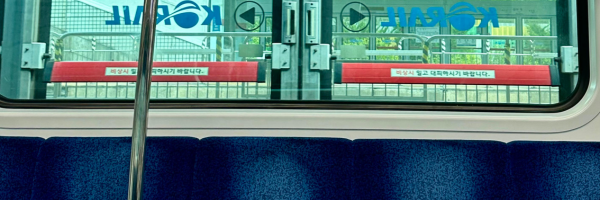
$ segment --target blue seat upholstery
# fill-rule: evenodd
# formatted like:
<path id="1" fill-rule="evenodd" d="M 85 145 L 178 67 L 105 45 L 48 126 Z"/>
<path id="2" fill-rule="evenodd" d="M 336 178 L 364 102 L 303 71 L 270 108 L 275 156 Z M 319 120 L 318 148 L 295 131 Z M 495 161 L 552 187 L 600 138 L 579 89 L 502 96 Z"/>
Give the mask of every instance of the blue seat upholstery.
<path id="1" fill-rule="evenodd" d="M 36 168 L 32 199 L 123 199 L 127 199 L 128 178 L 131 152 L 131 138 L 50 138 L 41 146 L 38 160 L 39 164 Z M 145 156 L 144 175 L 144 199 L 189 199 L 193 181 L 192 177 L 195 155 L 198 139 L 192 138 L 148 138 Z"/>
<path id="2" fill-rule="evenodd" d="M 600 199 L 600 143 L 572 142 L 526 142 L 520 141 L 509 143 L 512 173 L 516 189 L 515 192 L 517 199 Z"/>
<path id="3" fill-rule="evenodd" d="M 582 142 L 512 142 L 508 144 L 490 141 L 396 140 L 354 140 L 323 138 L 262 138 L 242 137 L 222 138 L 216 137 L 201 139 L 189 138 L 161 137 L 147 139 L 144 185 L 144 199 L 355 199 L 359 200 L 368 199 L 600 199 L 600 143 Z M 45 141 L 41 138 L 0 137 L 0 199 L 15 200 L 38 199 L 126 199 L 131 142 L 131 138 L 51 138 Z"/>
<path id="4" fill-rule="evenodd" d="M 352 164 L 351 159 L 351 141 L 344 139 L 306 138 L 216 138 L 202 138 L 197 156 L 195 174 L 195 184 L 193 199 L 293 199 L 297 200 L 310 199 L 326 199 L 330 200 L 343 199 L 350 199 L 351 185 L 350 177 Z"/>
<path id="5" fill-rule="evenodd" d="M 44 140 L 41 138 L 6 137 L 5 137 L 0 137 L 0 199 L 11 200 L 26 200 L 30 199 L 31 191 L 34 178 L 34 172 L 38 151 L 40 146 Z"/>
<path id="6" fill-rule="evenodd" d="M 354 145 L 354 163 L 355 167 L 353 178 L 355 199 L 477 199 L 505 199 L 510 198 L 510 192 L 508 166 L 508 151 L 505 143 L 489 141 L 446 141 L 438 140 L 434 141 L 422 140 L 355 140 Z"/>

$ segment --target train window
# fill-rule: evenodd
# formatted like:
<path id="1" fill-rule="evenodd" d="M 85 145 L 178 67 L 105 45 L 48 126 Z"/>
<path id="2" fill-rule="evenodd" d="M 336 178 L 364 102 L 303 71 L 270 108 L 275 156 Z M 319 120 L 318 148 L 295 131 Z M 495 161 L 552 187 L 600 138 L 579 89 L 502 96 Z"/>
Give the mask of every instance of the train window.
<path id="1" fill-rule="evenodd" d="M 583 64 L 588 55 L 585 22 L 572 11 L 587 12 L 584 3 L 573 0 L 495 1 L 489 0 L 467 1 L 410 1 L 290 0 L 283 1 L 261 0 L 221 0 L 217 1 L 191 0 L 161 0 L 158 9 L 151 97 L 167 107 L 171 102 L 221 102 L 250 103 L 295 103 L 309 107 L 319 105 L 335 106 L 350 102 L 361 105 L 382 104 L 392 106 L 407 106 L 411 103 L 421 103 L 462 108 L 456 105 L 477 105 L 493 107 L 510 105 L 515 109 L 547 107 L 573 101 L 577 85 L 585 86 L 589 77 L 589 66 Z M 2 2 L 4 8 L 0 73 L 0 95 L 3 102 L 14 100 L 43 100 L 49 102 L 61 100 L 109 103 L 113 100 L 130 100 L 134 98 L 143 0 L 23 0 L 15 2 Z"/>

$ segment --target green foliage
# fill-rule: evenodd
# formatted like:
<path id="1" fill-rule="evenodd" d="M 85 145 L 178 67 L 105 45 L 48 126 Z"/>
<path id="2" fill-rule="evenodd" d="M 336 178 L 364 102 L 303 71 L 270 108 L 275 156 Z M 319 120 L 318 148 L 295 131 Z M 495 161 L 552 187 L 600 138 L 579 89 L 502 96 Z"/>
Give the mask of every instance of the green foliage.
<path id="1" fill-rule="evenodd" d="M 369 37 L 356 37 L 352 38 L 346 37 L 342 39 L 342 45 L 362 45 L 366 47 L 368 50 L 369 46 L 369 41 L 370 41 Z M 348 28 L 355 30 L 359 29 L 366 26 L 370 18 L 366 18 L 353 25 L 350 25 Z M 350 18 L 348 17 L 344 17 L 343 19 L 343 23 L 345 24 L 349 24 Z M 359 33 L 366 33 L 370 32 L 368 27 L 364 29 Z M 352 32 L 344 28 L 343 31 L 346 32 Z M 366 56 L 364 59 L 368 59 Z"/>
<path id="2" fill-rule="evenodd" d="M 389 37 L 383 38 L 380 37 L 376 38 L 376 50 L 399 50 L 400 40 L 402 40 L 402 38 L 394 37 Z M 399 27 L 388 27 L 376 26 L 376 33 L 402 33 L 403 29 Z M 385 55 L 381 56 L 376 56 L 377 61 L 378 60 L 400 60 L 400 56 L 392 55 Z M 382 20 L 387 20 L 387 18 L 376 18 L 376 24 L 381 24 Z M 396 19 L 396 23 L 399 24 L 399 19 Z"/>
<path id="3" fill-rule="evenodd" d="M 458 46 L 458 40 L 446 40 L 448 52 L 457 53 L 466 53 L 464 54 L 456 54 L 450 55 L 450 63 L 457 64 L 482 64 L 484 56 L 480 54 L 485 47 L 485 40 L 476 40 L 477 46 Z M 399 45 L 406 46 L 411 50 L 418 50 L 422 49 L 422 44 L 412 40 L 393 37 L 375 37 L 376 50 L 400 50 Z M 487 56 L 489 64 L 505 64 L 504 55 L 505 41 L 501 40 L 491 40 L 491 48 L 490 55 Z M 523 41 L 524 54 L 541 53 L 548 53 L 552 52 L 552 41 Z M 546 24 L 542 22 L 534 23 L 529 23 L 525 20 L 524 36 L 550 36 L 550 21 Z M 437 41 L 430 44 L 430 61 L 433 63 L 440 63 L 442 56 L 438 54 L 442 52 L 441 41 Z M 532 56 L 522 56 L 523 60 L 523 64 L 544 65 L 550 64 L 551 59 L 537 59 Z M 345 38 L 343 45 L 364 45 L 368 48 L 368 38 Z M 451 35 L 480 35 L 482 30 L 475 27 L 469 30 L 461 31 L 451 28 Z M 401 27 L 386 27 L 376 26 L 376 33 L 400 33 L 405 32 Z M 376 60 L 397 60 L 406 59 L 401 56 L 389 55 L 384 56 L 376 56 Z M 517 45 L 520 41 L 512 40 L 507 42 L 509 42 L 512 50 L 511 54 L 517 54 L 514 50 Z M 512 65 L 517 63 L 518 56 L 512 55 L 511 60 Z M 387 18 L 376 18 L 376 24 L 380 24 L 382 20 L 387 22 Z M 409 59 L 421 59 L 413 56 Z M 400 41 L 410 45 L 402 45 Z M 397 23 L 400 20 L 396 19 Z"/>
<path id="4" fill-rule="evenodd" d="M 551 48 L 552 48 L 552 41 L 524 41 L 525 52 L 530 53 L 547 53 L 552 52 Z M 544 25 L 536 23 L 530 23 L 526 24 L 526 31 L 523 35 L 534 36 L 551 36 L 549 21 L 548 20 L 548 24 Z M 547 65 L 551 64 L 552 60 L 550 59 L 537 59 L 530 56 L 524 57 L 524 64 L 543 65 Z"/>
<path id="5" fill-rule="evenodd" d="M 527 35 L 532 36 L 550 36 L 550 25 L 543 26 L 539 24 L 537 24 L 533 23 L 535 24 L 528 24 L 526 25 L 528 33 Z"/>

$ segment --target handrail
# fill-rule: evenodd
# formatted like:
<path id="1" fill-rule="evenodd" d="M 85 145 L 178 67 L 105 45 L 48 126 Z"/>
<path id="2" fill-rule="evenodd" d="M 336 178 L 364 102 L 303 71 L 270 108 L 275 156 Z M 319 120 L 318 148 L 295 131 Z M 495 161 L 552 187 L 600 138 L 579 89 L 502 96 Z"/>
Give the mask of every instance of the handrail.
<path id="1" fill-rule="evenodd" d="M 373 36 L 380 37 L 398 37 L 415 38 L 420 40 L 424 42 L 425 41 L 427 40 L 427 37 L 415 34 L 405 33 L 351 33 L 339 32 L 335 32 L 331 34 L 335 37 L 375 37 Z"/>
<path id="2" fill-rule="evenodd" d="M 422 56 L 423 63 L 429 63 L 429 54 L 435 54 L 430 52 L 429 51 L 429 46 L 432 41 L 442 39 L 466 39 L 509 40 L 557 40 L 557 36 L 509 36 L 487 35 L 443 35 L 425 36 L 409 33 L 356 33 L 337 32 L 332 33 L 333 37 L 390 37 L 413 38 L 420 40 L 423 44 L 423 51 Z M 229 37 L 232 43 L 233 43 L 232 37 L 245 37 L 244 42 L 246 44 L 251 37 L 272 37 L 272 32 L 204 32 L 200 33 L 188 32 L 160 32 L 155 35 L 164 36 L 195 36 L 218 37 Z M 75 32 L 71 33 L 65 33 L 60 36 L 59 41 L 67 37 L 76 35 L 79 36 L 116 36 L 123 35 L 127 36 L 134 35 L 138 35 L 141 33 L 131 32 Z M 505 49 L 506 60 L 507 64 L 510 64 L 510 52 Z M 507 44 L 507 49 L 511 47 Z M 443 52 L 441 54 L 447 54 L 449 53 Z"/>
<path id="3" fill-rule="evenodd" d="M 141 200 L 143 191 L 144 157 L 146 139 L 147 133 L 149 98 L 150 93 L 152 69 L 156 27 L 158 0 L 145 0 L 142 21 L 142 26 L 140 36 L 140 47 L 138 63 L 138 68 L 134 112 L 134 118 L 132 136 L 131 158 L 130 167 L 128 191 L 128 200 Z"/>
<path id="4" fill-rule="evenodd" d="M 332 36 L 337 37 L 399 37 L 416 38 L 422 41 L 430 41 L 436 39 L 483 39 L 500 40 L 498 39 L 507 40 L 556 40 L 558 36 L 508 36 L 486 35 L 445 35 L 423 36 L 415 34 L 405 33 L 356 33 L 334 32 Z M 268 37 L 273 34 L 270 32 L 157 32 L 156 36 L 207 36 L 240 37 L 244 36 L 251 37 Z M 121 36 L 140 35 L 140 32 L 70 32 L 60 35 L 59 39 L 63 39 L 70 36 Z"/>
<path id="5" fill-rule="evenodd" d="M 157 32 L 156 35 L 159 36 L 214 36 L 212 37 L 221 36 L 225 37 L 229 36 L 234 37 L 247 36 L 264 37 L 271 36 L 271 32 L 248 32 L 250 33 L 242 32 Z M 58 39 L 60 40 L 70 36 L 123 36 L 140 35 L 140 32 L 69 32 L 61 35 Z"/>
<path id="6" fill-rule="evenodd" d="M 433 35 L 435 36 L 428 37 L 427 42 L 431 42 L 432 40 L 439 39 L 479 39 L 500 40 L 556 40 L 558 36 L 511 36 L 479 35 Z"/>

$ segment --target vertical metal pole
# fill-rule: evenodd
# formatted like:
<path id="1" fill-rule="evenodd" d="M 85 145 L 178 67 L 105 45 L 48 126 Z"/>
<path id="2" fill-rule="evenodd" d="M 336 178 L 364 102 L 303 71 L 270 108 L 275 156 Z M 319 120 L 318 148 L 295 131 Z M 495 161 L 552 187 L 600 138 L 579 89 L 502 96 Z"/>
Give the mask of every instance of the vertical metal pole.
<path id="1" fill-rule="evenodd" d="M 446 41 L 445 39 L 441 39 L 441 62 L 442 64 L 446 64 L 450 62 L 447 62 L 446 55 L 446 50 L 447 46 L 446 45 Z"/>
<path id="2" fill-rule="evenodd" d="M 577 14 L 577 1 L 575 0 L 569 0 L 569 37 L 571 46 L 578 47 L 578 39 Z M 578 73 L 573 73 L 571 79 L 572 83 L 572 87 L 571 91 L 573 91 L 578 84 Z"/>
<path id="3" fill-rule="evenodd" d="M 484 43 L 485 48 L 482 48 L 482 53 L 487 53 L 484 55 L 482 55 L 482 64 L 489 64 L 490 56 L 489 56 L 491 48 L 491 43 L 489 39 L 484 39 L 486 40 L 481 42 Z"/>
<path id="4" fill-rule="evenodd" d="M 52 0 L 39 0 L 38 24 L 37 33 L 37 39 L 33 41 L 35 41 L 47 44 L 46 47 L 45 52 L 50 52 L 51 44 L 50 46 L 51 40 L 51 16 Z M 44 77 L 44 70 L 33 70 L 32 79 L 32 90 L 33 92 L 31 96 L 34 99 L 46 99 L 47 97 L 48 84 L 43 81 Z M 49 59 L 45 59 L 44 62 L 45 63 L 49 61 Z"/>
<path id="5" fill-rule="evenodd" d="M 571 9 L 573 0 L 557 0 L 556 3 L 557 22 L 556 24 L 557 46 L 559 57 L 561 57 L 562 53 L 560 50 L 560 46 L 573 46 L 572 40 L 571 38 L 573 35 L 572 29 L 573 17 L 576 17 L 576 13 L 571 13 Z M 565 101 L 570 99 L 572 92 L 573 87 L 574 89 L 572 74 L 568 73 L 564 73 L 561 68 L 560 78 L 559 95 L 559 101 Z M 571 16 L 569 17 L 559 17 L 561 16 Z"/>
<path id="6" fill-rule="evenodd" d="M 321 11 L 321 23 L 320 21 L 321 26 L 320 31 L 321 29 L 321 44 L 328 44 L 333 45 L 333 39 L 332 35 L 333 31 L 331 27 L 332 27 L 333 23 L 333 1 L 320 1 Z M 332 71 L 333 66 L 328 70 L 320 70 L 320 100 L 332 100 L 333 94 L 333 84 L 332 75 L 333 75 Z M 330 53 L 332 53 L 330 49 Z"/>
<path id="7" fill-rule="evenodd" d="M 524 63 L 524 56 L 522 56 L 524 50 L 524 46 L 525 40 L 518 41 L 517 39 L 515 47 L 515 53 L 519 55 L 520 56 L 516 56 L 516 63 L 513 63 L 519 65 Z M 524 21 L 522 17 L 517 17 L 516 22 L 515 20 L 516 35 L 519 36 L 523 36 L 523 26 Z"/>
<path id="8" fill-rule="evenodd" d="M 511 65 L 511 49 L 510 40 L 506 40 L 505 42 L 504 59 L 506 65 Z"/>
<path id="9" fill-rule="evenodd" d="M 128 200 L 142 200 L 143 169 L 144 161 L 143 163 L 147 127 L 148 117 L 148 108 L 151 83 L 151 77 L 155 36 L 157 9 L 158 0 L 145 0 L 142 22 L 142 30 L 140 40 L 137 81 L 135 101 L 134 112 L 134 120 L 132 138 L 132 146 L 130 168 L 128 194 Z"/>
<path id="10" fill-rule="evenodd" d="M 222 56 L 222 37 L 220 36 L 219 35 L 216 39 L 216 60 L 219 62 L 223 61 Z"/>
<path id="11" fill-rule="evenodd" d="M 427 41 L 423 41 L 423 46 L 424 44 L 422 54 L 422 63 L 424 64 L 428 64 L 429 62 L 429 42 Z"/>

